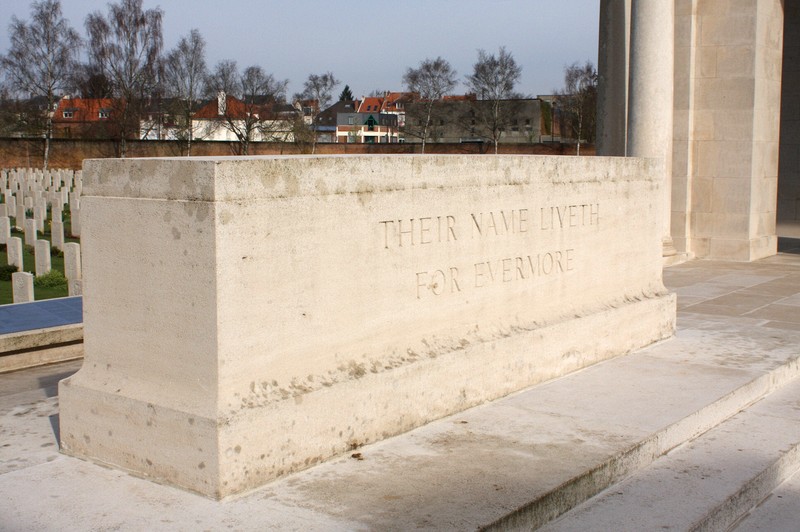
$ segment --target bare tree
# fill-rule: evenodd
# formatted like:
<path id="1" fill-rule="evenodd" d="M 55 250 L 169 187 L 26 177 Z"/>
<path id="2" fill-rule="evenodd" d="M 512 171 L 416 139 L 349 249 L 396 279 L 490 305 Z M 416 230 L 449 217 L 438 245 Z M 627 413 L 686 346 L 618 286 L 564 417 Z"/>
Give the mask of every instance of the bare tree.
<path id="1" fill-rule="evenodd" d="M 191 155 L 194 130 L 192 121 L 196 103 L 203 91 L 207 72 L 205 57 L 205 41 L 198 29 L 192 29 L 188 36 L 182 37 L 175 48 L 168 53 L 165 63 L 165 83 L 168 96 L 176 99 L 178 119 L 178 127 L 181 137 L 186 141 L 187 156 Z"/>
<path id="2" fill-rule="evenodd" d="M 565 81 L 564 89 L 558 92 L 557 98 L 559 107 L 564 114 L 567 122 L 577 142 L 576 154 L 580 156 L 581 141 L 593 142 L 595 131 L 597 81 L 597 72 L 591 60 L 582 65 L 576 62 L 569 66 L 565 67 Z"/>
<path id="3" fill-rule="evenodd" d="M 45 141 L 43 163 L 45 170 L 48 166 L 52 131 L 52 116 L 61 92 L 65 89 L 70 80 L 70 74 L 74 69 L 81 42 L 80 37 L 63 16 L 60 0 L 45 0 L 32 3 L 31 22 L 26 22 L 13 17 L 9 29 L 11 45 L 7 55 L 0 57 L 0 62 L 12 89 L 28 97 L 41 97 L 46 102 L 43 111 L 44 135 Z"/>
<path id="4" fill-rule="evenodd" d="M 223 126 L 235 136 L 239 144 L 239 154 L 244 155 L 249 153 L 250 143 L 258 137 L 262 138 L 273 138 L 276 134 L 276 128 L 280 128 L 282 120 L 276 120 L 275 106 L 284 102 L 288 80 L 276 80 L 272 74 L 268 74 L 259 66 L 250 66 L 240 73 L 235 61 L 225 60 L 217 64 L 206 84 L 207 91 L 217 95 L 219 108 L 218 110 Z M 285 124 L 286 128 L 291 129 L 292 124 Z"/>
<path id="5" fill-rule="evenodd" d="M 420 106 L 416 107 L 422 111 L 419 117 L 419 130 L 417 134 L 421 139 L 422 143 L 421 148 L 423 154 L 425 150 L 426 141 L 429 135 L 435 105 L 442 97 L 452 91 L 456 84 L 456 72 L 446 60 L 438 57 L 434 59 L 424 59 L 416 69 L 408 68 L 403 77 L 403 82 L 409 92 L 418 95 Z M 406 131 L 415 135 L 415 129 L 407 125 Z"/>
<path id="6" fill-rule="evenodd" d="M 121 0 L 118 4 L 109 4 L 107 17 L 98 12 L 88 15 L 85 23 L 89 41 L 88 55 L 90 63 L 108 80 L 115 103 L 110 119 L 114 121 L 118 129 L 121 158 L 126 156 L 126 139 L 138 136 L 140 118 L 145 104 L 158 87 L 162 65 L 161 55 L 163 46 L 162 25 L 163 12 L 159 8 L 142 10 L 142 0 Z"/>
<path id="7" fill-rule="evenodd" d="M 511 53 L 501 46 L 498 56 L 488 54 L 483 50 L 479 50 L 478 60 L 473 67 L 473 74 L 466 77 L 466 83 L 469 90 L 476 94 L 478 99 L 473 107 L 473 115 L 479 122 L 494 146 L 495 153 L 498 153 L 498 143 L 504 129 L 508 127 L 515 113 L 513 102 L 509 101 L 521 97 L 513 91 L 521 76 L 521 67 L 517 65 Z"/>
<path id="8" fill-rule="evenodd" d="M 301 100 L 310 100 L 310 126 L 312 131 L 311 140 L 311 154 L 315 153 L 317 138 L 317 119 L 320 112 L 328 108 L 332 101 L 334 88 L 341 82 L 334 77 L 333 72 L 328 72 L 320 75 L 314 74 L 310 74 L 304 84 L 304 91 L 298 95 Z"/>

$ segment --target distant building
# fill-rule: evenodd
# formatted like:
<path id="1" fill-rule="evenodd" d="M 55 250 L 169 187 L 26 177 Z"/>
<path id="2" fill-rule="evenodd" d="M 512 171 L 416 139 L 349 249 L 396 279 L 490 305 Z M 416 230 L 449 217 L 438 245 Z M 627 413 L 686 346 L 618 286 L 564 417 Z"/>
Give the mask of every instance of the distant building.
<path id="1" fill-rule="evenodd" d="M 115 112 L 115 100 L 111 99 L 74 98 L 65 95 L 59 102 L 52 119 L 54 138 L 113 138 L 119 135 L 119 125 L 112 118 Z"/>

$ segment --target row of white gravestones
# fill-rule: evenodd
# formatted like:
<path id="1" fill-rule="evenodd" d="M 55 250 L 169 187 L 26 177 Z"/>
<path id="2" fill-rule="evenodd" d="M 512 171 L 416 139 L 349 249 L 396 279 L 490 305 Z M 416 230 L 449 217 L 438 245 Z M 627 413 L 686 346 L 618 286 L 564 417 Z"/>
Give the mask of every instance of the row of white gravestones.
<path id="1" fill-rule="evenodd" d="M 26 217 L 29 210 L 32 214 L 36 229 L 44 233 L 49 211 L 51 222 L 63 223 L 63 210 L 65 205 L 69 205 L 71 215 L 70 234 L 74 237 L 80 237 L 80 197 L 82 190 L 82 171 L 60 170 L 17 169 L 9 170 L 0 170 L 0 217 L 6 216 L 14 218 L 14 227 L 29 232 L 26 227 Z M 34 245 L 35 235 L 26 237 L 26 245 Z"/>
<path id="2" fill-rule="evenodd" d="M 12 273 L 12 297 L 14 303 L 30 302 L 34 300 L 34 274 L 22 271 L 22 239 L 18 237 L 11 237 L 7 243 L 8 264 L 16 266 L 19 271 Z M 80 245 L 76 243 L 65 243 L 64 248 L 64 272 L 68 285 L 68 296 L 82 295 L 82 273 L 81 266 Z M 35 273 L 36 277 L 46 274 L 51 270 L 50 241 L 40 239 L 36 241 L 35 252 Z"/>
<path id="3" fill-rule="evenodd" d="M 7 246 L 8 264 L 16 266 L 19 271 L 12 275 L 13 302 L 33 301 L 34 275 L 23 271 L 23 238 L 11 237 L 11 227 L 24 231 L 24 245 L 34 247 L 35 276 L 44 275 L 51 270 L 51 245 L 64 253 L 64 272 L 68 282 L 69 295 L 81 295 L 81 283 L 80 246 L 76 243 L 66 243 L 63 215 L 65 205 L 69 205 L 71 219 L 70 236 L 80 237 L 80 197 L 82 190 L 82 171 L 26 169 L 0 169 L 0 243 Z M 44 234 L 49 214 L 51 241 L 38 238 L 40 232 Z M 34 217 L 27 218 L 29 211 Z"/>

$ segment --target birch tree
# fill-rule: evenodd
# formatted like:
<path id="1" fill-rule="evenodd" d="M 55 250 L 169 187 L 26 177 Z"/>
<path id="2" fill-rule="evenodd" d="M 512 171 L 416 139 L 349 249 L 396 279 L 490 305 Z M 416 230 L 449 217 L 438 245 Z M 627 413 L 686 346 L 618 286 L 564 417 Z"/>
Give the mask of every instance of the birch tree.
<path id="1" fill-rule="evenodd" d="M 332 72 L 328 72 L 323 74 L 310 74 L 304 84 L 304 91 L 298 95 L 300 99 L 312 101 L 311 110 L 311 154 L 315 153 L 317 138 L 317 132 L 316 130 L 318 114 L 329 107 L 332 101 L 333 95 L 333 91 L 340 81 L 335 78 Z"/>
<path id="2" fill-rule="evenodd" d="M 473 107 L 473 113 L 489 140 L 493 143 L 495 155 L 498 151 L 498 143 L 503 131 L 510 125 L 516 110 L 512 100 L 521 97 L 513 91 L 521 76 L 521 68 L 516 62 L 511 53 L 501 46 L 497 57 L 493 54 L 488 54 L 483 50 L 479 50 L 478 60 L 473 67 L 473 73 L 467 76 L 466 81 L 467 86 L 471 92 L 475 93 L 478 99 Z"/>
<path id="3" fill-rule="evenodd" d="M 120 0 L 118 4 L 109 3 L 107 16 L 97 12 L 88 15 L 85 24 L 88 36 L 88 52 L 90 64 L 105 77 L 110 86 L 115 103 L 110 119 L 117 125 L 120 146 L 120 157 L 126 157 L 126 139 L 138 136 L 140 120 L 144 105 L 158 88 L 162 66 L 162 53 L 163 43 L 162 26 L 163 12 L 160 8 L 142 10 L 142 0 Z"/>
<path id="4" fill-rule="evenodd" d="M 176 99 L 179 129 L 180 135 L 186 142 L 187 157 L 191 155 L 194 136 L 194 129 L 192 123 L 196 103 L 204 89 L 204 83 L 207 77 L 207 70 L 205 56 L 206 43 L 198 29 L 192 29 L 188 35 L 181 38 L 176 47 L 168 53 L 165 62 L 164 77 L 167 95 Z"/>
<path id="5" fill-rule="evenodd" d="M 81 43 L 80 37 L 63 16 L 60 0 L 45 0 L 32 3 L 31 20 L 27 22 L 13 17 L 9 27 L 10 47 L 8 54 L 0 57 L 0 62 L 10 87 L 19 94 L 29 98 L 36 97 L 43 97 L 47 107 L 43 109 L 44 139 L 43 167 L 47 168 L 49 162 L 50 146 L 52 135 L 52 117 L 61 93 L 66 90 L 75 67 Z"/>
<path id="6" fill-rule="evenodd" d="M 456 71 L 451 67 L 450 63 L 441 57 L 434 59 L 424 59 L 416 69 L 409 67 L 403 77 L 403 81 L 408 91 L 418 96 L 418 104 L 416 108 L 421 111 L 420 116 L 415 117 L 419 122 L 418 131 L 414 130 L 413 126 L 409 126 L 411 120 L 407 120 L 406 133 L 421 137 L 421 152 L 425 153 L 426 142 L 429 136 L 434 113 L 435 106 L 444 96 L 452 91 L 456 85 Z"/>

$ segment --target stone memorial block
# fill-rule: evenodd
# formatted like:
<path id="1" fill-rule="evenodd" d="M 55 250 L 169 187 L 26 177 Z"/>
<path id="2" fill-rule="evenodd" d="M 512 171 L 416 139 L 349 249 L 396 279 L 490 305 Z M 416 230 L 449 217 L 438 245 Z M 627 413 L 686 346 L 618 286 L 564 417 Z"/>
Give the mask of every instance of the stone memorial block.
<path id="1" fill-rule="evenodd" d="M 35 251 L 34 255 L 35 261 L 35 274 L 37 277 L 48 273 L 51 269 L 51 261 L 50 244 L 49 240 L 39 239 L 35 241 Z"/>
<path id="2" fill-rule="evenodd" d="M 26 219 L 24 222 L 24 231 L 25 245 L 30 246 L 34 246 L 37 236 L 37 223 L 35 219 Z"/>
<path id="3" fill-rule="evenodd" d="M 7 261 L 9 265 L 17 266 L 18 270 L 22 272 L 23 266 L 23 248 L 22 239 L 18 237 L 10 237 L 7 242 Z"/>
<path id="4" fill-rule="evenodd" d="M 80 245 L 72 242 L 64 244 L 64 270 L 65 277 L 69 280 L 79 280 L 82 278 Z"/>
<path id="5" fill-rule="evenodd" d="M 82 199 L 85 361 L 81 371 L 60 383 L 60 431 L 63 451 L 218 498 L 246 490 L 352 449 L 669 337 L 675 328 L 675 298 L 662 285 L 661 162 L 649 159 L 524 156 L 345 156 L 87 160 Z"/>
<path id="6" fill-rule="evenodd" d="M 63 222 L 55 220 L 51 222 L 51 234 L 52 246 L 58 250 L 63 251 L 65 242 L 64 235 L 64 229 Z"/>
<path id="7" fill-rule="evenodd" d="M 12 275 L 12 297 L 13 303 L 24 303 L 34 301 L 33 281 L 34 277 L 31 273 L 25 272 L 14 272 Z"/>
<path id="8" fill-rule="evenodd" d="M 11 225 L 10 218 L 6 216 L 0 216 L 0 244 L 6 244 L 11 237 L 10 229 Z"/>

